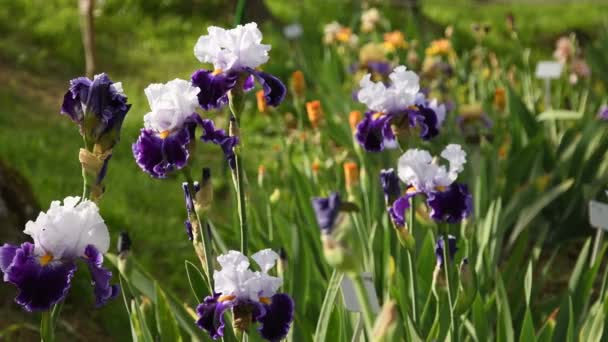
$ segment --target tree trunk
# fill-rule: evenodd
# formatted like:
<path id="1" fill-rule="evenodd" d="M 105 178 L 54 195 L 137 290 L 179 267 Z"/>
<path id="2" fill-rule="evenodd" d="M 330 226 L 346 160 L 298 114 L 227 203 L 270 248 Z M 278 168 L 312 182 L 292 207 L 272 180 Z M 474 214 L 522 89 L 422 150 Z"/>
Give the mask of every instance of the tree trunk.
<path id="1" fill-rule="evenodd" d="M 93 13 L 95 5 L 95 0 L 79 0 L 80 24 L 85 57 L 86 73 L 86 77 L 92 78 L 95 72 L 96 64 L 95 43 L 94 20 Z"/>

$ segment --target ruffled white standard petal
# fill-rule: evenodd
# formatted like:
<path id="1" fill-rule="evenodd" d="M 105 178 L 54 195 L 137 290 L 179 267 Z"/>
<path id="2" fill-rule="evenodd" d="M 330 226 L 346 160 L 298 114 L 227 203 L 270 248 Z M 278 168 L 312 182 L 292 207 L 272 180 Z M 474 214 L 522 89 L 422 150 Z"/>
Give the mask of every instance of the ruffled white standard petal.
<path id="1" fill-rule="evenodd" d="M 449 172 L 444 165 L 438 165 L 429 152 L 425 150 L 413 149 L 408 150 L 399 158 L 398 165 L 398 176 L 404 183 L 414 187 L 418 191 L 426 192 L 433 191 L 438 187 L 447 187 L 455 181 L 459 173 L 463 170 L 463 166 L 466 162 L 466 154 L 458 144 L 449 144 L 442 152 L 440 156 L 449 161 Z"/>
<path id="2" fill-rule="evenodd" d="M 222 28 L 212 26 L 207 29 L 208 35 L 200 36 L 194 48 L 194 54 L 202 63 L 212 63 L 216 69 L 226 70 L 238 70 L 244 68 L 255 68 L 262 64 L 266 63 L 269 59 L 268 52 L 271 48 L 270 45 L 261 44 L 262 38 L 262 34 L 258 28 L 256 23 L 249 23 L 245 25 L 238 25 L 235 29 L 226 30 Z"/>
<path id="3" fill-rule="evenodd" d="M 249 269 L 250 264 L 248 258 L 238 251 L 231 251 L 216 258 L 222 268 L 214 273 L 215 292 L 227 296 L 233 296 L 238 299 L 246 299 L 255 301 L 259 301 L 259 297 L 272 297 L 282 284 L 282 279 L 268 275 L 266 272 L 273 267 L 278 257 L 272 250 L 267 249 L 256 253 L 252 257 L 260 266 L 264 272 L 254 272 Z M 274 258 L 273 252 L 277 256 Z"/>
<path id="4" fill-rule="evenodd" d="M 262 272 L 266 273 L 275 266 L 276 262 L 279 258 L 279 255 L 271 249 L 265 249 L 257 252 L 250 257 L 261 267 Z"/>
<path id="5" fill-rule="evenodd" d="M 80 197 L 68 197 L 63 200 L 63 205 L 58 201 L 52 202 L 49 211 L 40 213 L 36 220 L 27 222 L 24 233 L 30 235 L 34 241 L 36 255 L 50 254 L 56 259 L 71 258 L 83 256 L 87 245 L 93 245 L 103 254 L 109 249 L 110 238 L 107 226 L 99 214 L 99 210 L 96 204 L 88 200 L 80 201 Z"/>
<path id="6" fill-rule="evenodd" d="M 164 84 L 150 84 L 144 91 L 147 97 L 151 110 L 152 111 L 144 116 L 144 124 L 146 128 L 151 129 L 157 132 L 180 130 L 185 121 L 195 110 L 198 105 L 198 100 L 197 96 L 201 89 L 193 86 L 190 82 L 180 79 L 176 79 Z"/>
<path id="7" fill-rule="evenodd" d="M 381 82 L 372 82 L 370 74 L 365 75 L 360 82 L 360 89 L 357 95 L 359 102 L 363 103 L 371 110 L 379 112 L 390 112 L 403 110 L 416 103 L 420 89 L 419 82 L 419 77 L 412 71 L 406 70 L 405 66 L 397 66 L 389 76 L 392 82 L 391 86 L 387 87 Z"/>
<path id="8" fill-rule="evenodd" d="M 463 167 L 466 162 L 466 153 L 459 144 L 448 144 L 440 154 L 442 158 L 446 159 L 449 163 L 449 172 L 452 178 L 456 179 L 457 175 L 464 169 Z"/>

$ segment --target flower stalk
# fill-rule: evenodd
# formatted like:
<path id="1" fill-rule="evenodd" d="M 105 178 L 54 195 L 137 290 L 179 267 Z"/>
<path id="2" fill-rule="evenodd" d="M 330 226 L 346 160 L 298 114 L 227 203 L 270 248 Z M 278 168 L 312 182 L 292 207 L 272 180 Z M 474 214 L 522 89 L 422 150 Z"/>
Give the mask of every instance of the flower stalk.
<path id="1" fill-rule="evenodd" d="M 450 332 L 451 340 L 457 342 L 458 340 L 455 318 L 454 313 L 454 299 L 452 295 L 452 287 L 449 269 L 449 265 L 451 261 L 451 257 L 449 254 L 449 236 L 447 233 L 444 238 L 443 257 L 443 269 L 445 273 L 445 276 L 447 292 L 449 308 L 450 316 Z"/>
<path id="2" fill-rule="evenodd" d="M 246 198 L 244 184 L 244 171 L 241 157 L 242 147 L 235 147 L 234 150 L 235 167 L 232 171 L 233 179 L 235 183 L 235 189 L 237 193 L 237 202 L 241 241 L 241 246 L 240 251 L 247 256 L 248 244 L 248 228 L 247 221 Z M 247 78 L 246 74 L 239 76 L 236 86 L 229 91 L 229 104 L 230 110 L 234 119 L 230 121 L 229 135 L 240 138 L 240 118 L 244 105 L 244 95 L 243 86 Z"/>

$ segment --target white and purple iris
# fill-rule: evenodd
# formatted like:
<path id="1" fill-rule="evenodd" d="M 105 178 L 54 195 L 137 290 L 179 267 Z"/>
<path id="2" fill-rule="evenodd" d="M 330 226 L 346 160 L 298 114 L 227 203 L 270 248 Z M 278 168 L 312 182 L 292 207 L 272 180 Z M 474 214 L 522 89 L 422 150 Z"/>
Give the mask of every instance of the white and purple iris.
<path id="1" fill-rule="evenodd" d="M 235 316 L 234 322 L 242 321 L 260 323 L 258 330 L 263 338 L 270 341 L 279 341 L 287 335 L 294 317 L 294 302 L 289 295 L 277 292 L 282 284 L 282 279 L 269 275 L 268 271 L 273 267 L 280 256 L 269 248 L 256 253 L 251 256 L 258 265 L 262 271 L 251 271 L 248 257 L 237 251 L 231 251 L 218 257 L 217 260 L 221 266 L 221 270 L 214 272 L 214 295 L 206 297 L 203 302 L 197 308 L 198 317 L 197 325 L 208 332 L 212 339 L 222 338 L 225 324 L 224 313 L 231 308 Z M 244 314 L 250 317 L 238 317 Z"/>
<path id="2" fill-rule="evenodd" d="M 90 271 L 96 299 L 96 306 L 102 306 L 109 300 L 115 298 L 119 292 L 119 286 L 110 284 L 112 273 L 103 267 L 103 253 L 108 251 L 110 240 L 108 230 L 95 203 L 88 200 L 82 200 L 78 197 L 66 197 L 62 204 L 58 201 L 53 201 L 48 211 L 40 213 L 35 221 L 29 221 L 26 225 L 24 233 L 30 235 L 35 243 L 25 242 L 19 246 L 6 244 L 0 247 L 0 269 L 4 275 L 4 281 L 14 284 L 20 291 L 14 300 L 28 311 L 40 311 L 47 310 L 65 298 L 71 286 L 71 280 L 77 268 L 76 262 L 80 259 L 85 261 Z"/>
<path id="3" fill-rule="evenodd" d="M 312 199 L 312 204 L 319 227 L 322 233 L 327 234 L 331 233 L 335 225 L 338 218 L 342 202 L 340 196 L 339 192 L 333 192 L 327 197 L 316 197 Z"/>
<path id="4" fill-rule="evenodd" d="M 238 137 L 229 137 L 224 130 L 216 129 L 213 122 L 209 119 L 201 119 L 196 112 L 198 105 L 197 96 L 201 90 L 185 80 L 176 79 L 165 84 L 151 84 L 144 90 L 152 111 L 144 116 L 144 126 L 137 141 L 132 146 L 133 154 L 140 168 L 155 178 L 164 178 L 172 171 L 181 169 L 187 165 L 190 155 L 190 144 L 194 141 L 196 127 L 201 126 L 205 132 L 200 139 L 205 142 L 210 142 L 221 146 L 231 167 L 234 165 L 234 154 L 233 149 L 238 143 Z"/>
<path id="5" fill-rule="evenodd" d="M 425 195 L 427 204 L 430 209 L 430 217 L 438 222 L 457 223 L 470 216 L 472 212 L 472 197 L 466 185 L 455 182 L 466 161 L 466 153 L 458 144 L 450 144 L 442 151 L 440 156 L 448 161 L 448 167 L 437 164 L 437 158 L 433 158 L 427 150 L 411 149 L 405 152 L 399 159 L 397 173 L 392 169 L 382 171 L 380 177 L 387 202 L 390 205 L 388 209 L 394 223 L 398 226 L 405 226 L 405 211 L 411 207 L 410 199 L 419 194 Z M 407 185 L 404 196 L 398 197 L 401 192 L 397 178 Z"/>
<path id="6" fill-rule="evenodd" d="M 382 151 L 386 148 L 396 148 L 398 144 L 396 136 L 391 126 L 402 127 L 418 127 L 420 131 L 420 137 L 425 140 L 429 140 L 438 134 L 440 126 L 445 117 L 445 106 L 427 100 L 424 94 L 420 92 L 419 77 L 413 71 L 407 70 L 405 66 L 397 66 L 389 76 L 391 82 L 388 86 L 381 82 L 371 82 L 371 74 L 365 75 L 360 82 L 361 89 L 357 92 L 357 99 L 369 108 L 362 121 L 357 125 L 356 138 L 360 145 L 367 151 L 376 152 Z"/>
<path id="7" fill-rule="evenodd" d="M 183 168 L 187 163 L 189 156 L 188 146 L 194 138 L 194 133 L 199 117 L 195 110 L 198 104 L 197 95 L 201 91 L 186 80 L 176 79 L 165 84 L 151 84 L 144 90 L 152 111 L 144 116 L 144 126 L 136 143 L 132 145 L 132 150 L 137 163 L 144 171 L 156 178 L 165 178 L 169 172 Z"/>
<path id="8" fill-rule="evenodd" d="M 208 34 L 200 36 L 194 48 L 194 53 L 198 60 L 204 63 L 211 63 L 214 67 L 213 71 L 201 69 L 192 74 L 192 83 L 201 89 L 198 98 L 200 106 L 205 110 L 221 108 L 228 102 L 228 92 L 237 85 L 239 77 L 247 77 L 242 85 L 244 91 L 252 89 L 256 79 L 260 84 L 264 91 L 266 103 L 271 106 L 278 106 L 285 97 L 286 89 L 284 85 L 279 79 L 272 75 L 255 69 L 269 60 L 268 52 L 272 46 L 261 43 L 262 34 L 255 23 L 248 23 L 229 30 L 214 26 L 207 28 Z"/>

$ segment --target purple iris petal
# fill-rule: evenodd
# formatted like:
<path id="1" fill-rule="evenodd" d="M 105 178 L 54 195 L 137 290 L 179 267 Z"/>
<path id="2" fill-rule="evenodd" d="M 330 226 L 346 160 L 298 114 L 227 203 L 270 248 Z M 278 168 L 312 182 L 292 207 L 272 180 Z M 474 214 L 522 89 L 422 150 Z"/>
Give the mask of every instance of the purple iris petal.
<path id="1" fill-rule="evenodd" d="M 444 245 L 444 239 L 442 235 L 437 241 L 435 247 L 435 252 L 437 265 L 441 267 L 443 265 L 444 249 L 443 251 Z M 458 249 L 457 246 L 457 242 L 455 237 L 449 234 L 448 239 L 448 247 L 447 254 L 450 261 L 452 261 Z"/>
<path id="2" fill-rule="evenodd" d="M 406 225 L 405 218 L 406 212 L 410 207 L 410 198 L 414 197 L 417 193 L 407 193 L 407 194 L 397 199 L 393 204 L 388 210 L 392 220 L 398 227 L 403 227 Z"/>
<path id="3" fill-rule="evenodd" d="M 419 106 L 417 110 L 409 110 L 410 120 L 411 124 L 420 127 L 420 137 L 424 140 L 429 140 L 439 134 L 437 127 L 437 117 L 434 111 L 430 108 L 422 106 Z"/>
<path id="4" fill-rule="evenodd" d="M 263 338 L 272 342 L 279 341 L 287 335 L 289 331 L 291 323 L 294 318 L 294 301 L 289 295 L 279 293 L 272 296 L 270 305 L 265 305 L 266 313 L 260 320 L 261 325 L 258 330 Z"/>
<path id="5" fill-rule="evenodd" d="M 183 168 L 187 163 L 189 156 L 188 148 L 191 138 L 192 124 L 187 124 L 181 130 L 172 133 L 164 139 L 158 136 L 152 130 L 142 129 L 137 142 L 132 145 L 133 154 L 140 168 L 155 178 L 165 178 L 169 172 Z"/>
<path id="6" fill-rule="evenodd" d="M 211 142 L 220 146 L 222 149 L 230 167 L 233 171 L 236 167 L 236 161 L 234 151 L 234 147 L 238 145 L 239 141 L 239 138 L 234 136 L 228 136 L 223 129 L 215 129 L 215 126 L 212 120 L 208 119 L 203 119 L 200 123 L 205 133 L 201 136 L 201 140 L 205 142 Z"/>
<path id="7" fill-rule="evenodd" d="M 213 296 L 207 296 L 202 303 L 198 305 L 196 310 L 199 318 L 196 323 L 202 329 L 208 332 L 211 338 L 215 340 L 223 336 L 224 326 L 225 328 L 224 312 L 233 306 L 233 301 L 225 302 L 217 302 L 221 294 L 216 294 Z"/>
<path id="8" fill-rule="evenodd" d="M 253 89 L 255 85 L 255 78 L 253 75 L 249 75 L 246 79 L 243 85 L 243 90 L 247 92 Z"/>
<path id="9" fill-rule="evenodd" d="M 401 191 L 399 183 L 399 179 L 394 169 L 389 169 L 387 170 L 383 169 L 380 173 L 380 180 L 383 190 L 385 197 L 385 201 L 388 203 L 394 200 L 399 197 Z"/>
<path id="10" fill-rule="evenodd" d="M 366 151 L 373 152 L 379 152 L 384 150 L 387 144 L 389 144 L 395 141 L 395 137 L 390 126 L 392 115 L 390 114 L 382 115 L 374 118 L 373 112 L 366 112 L 363 119 L 357 126 L 356 134 L 355 136 L 358 142 Z"/>
<path id="11" fill-rule="evenodd" d="M 99 172 L 97 176 L 96 183 L 98 185 L 100 185 L 105 177 L 107 173 L 108 163 L 112 156 L 112 154 L 111 154 L 107 156 L 107 157 L 104 161 L 102 167 Z"/>
<path id="12" fill-rule="evenodd" d="M 84 106 L 86 103 L 91 82 L 87 77 L 80 77 L 70 81 L 70 88 L 65 94 L 61 109 L 61 113 L 69 116 L 75 122 L 79 124 L 84 120 Z"/>
<path id="13" fill-rule="evenodd" d="M 193 241 L 194 238 L 193 235 L 192 225 L 190 221 L 188 220 L 187 219 L 184 223 L 185 227 L 185 230 L 188 237 L 189 241 Z"/>
<path id="14" fill-rule="evenodd" d="M 199 124 L 203 127 L 204 133 L 201 137 L 202 142 L 212 142 L 217 144 L 227 136 L 225 130 L 221 129 L 215 129 L 215 125 L 213 121 L 209 119 L 202 119 Z"/>
<path id="15" fill-rule="evenodd" d="M 604 105 L 599 109 L 598 114 L 598 118 L 602 120 L 608 120 L 608 105 Z"/>
<path id="16" fill-rule="evenodd" d="M 14 245 L 6 244 L 4 244 L 4 245 L 0 247 L 0 271 L 4 273 L 8 268 L 12 262 L 16 253 L 16 252 L 19 247 Z"/>
<path id="17" fill-rule="evenodd" d="M 430 217 L 437 221 L 453 224 L 457 223 L 470 216 L 472 212 L 473 208 L 472 196 L 465 184 L 453 183 L 444 191 L 438 191 L 427 193 L 427 205 L 431 208 Z"/>
<path id="18" fill-rule="evenodd" d="M 83 258 L 86 262 L 90 271 L 96 299 L 96 307 L 100 307 L 106 304 L 110 300 L 115 298 L 119 293 L 120 289 L 118 285 L 110 285 L 110 281 L 112 276 L 111 272 L 103 267 L 103 254 L 98 251 L 93 245 L 87 245 L 85 249 L 85 258 Z"/>
<path id="19" fill-rule="evenodd" d="M 76 265 L 71 261 L 66 262 L 62 261 L 52 261 L 44 265 L 40 265 L 39 258 L 34 253 L 34 245 L 27 242 L 18 247 L 8 245 L 4 245 L 1 249 L 0 253 L 1 257 L 0 262 L 4 276 L 4 281 L 14 284 L 20 289 L 15 301 L 22 306 L 28 311 L 41 311 L 50 309 L 53 305 L 64 299 L 67 294 L 71 284 L 71 280 L 76 269 Z M 10 264 L 6 261 L 13 254 Z"/>
<path id="20" fill-rule="evenodd" d="M 263 88 L 266 102 L 270 106 L 277 107 L 283 100 L 286 94 L 286 88 L 282 81 L 273 75 L 250 68 L 245 69 L 254 76 Z"/>
<path id="21" fill-rule="evenodd" d="M 92 81 L 85 77 L 76 78 L 70 81 L 70 89 L 66 92 L 62 106 L 61 113 L 69 116 L 75 122 L 82 126 L 89 122 L 83 119 L 88 113 L 92 113 L 97 119 L 92 128 L 87 126 L 85 134 L 93 135 L 90 137 L 96 140 L 102 135 L 112 130 L 120 130 L 125 117 L 131 106 L 127 101 L 127 97 L 116 89 L 113 85 L 114 84 L 106 74 L 96 75 Z M 116 135 L 113 143 L 118 142 L 118 135 Z"/>
<path id="22" fill-rule="evenodd" d="M 322 198 L 320 197 L 312 199 L 312 203 L 315 213 L 318 224 L 321 230 L 326 233 L 331 233 L 340 209 L 341 201 L 339 193 L 333 192 L 326 198 Z"/>
<path id="23" fill-rule="evenodd" d="M 203 69 L 195 71 L 191 77 L 192 84 L 200 88 L 201 90 L 198 95 L 199 104 L 204 110 L 219 109 L 229 102 L 227 94 L 235 85 L 238 78 L 238 74 L 229 74 L 223 73 L 215 74 L 211 71 Z"/>
<path id="24" fill-rule="evenodd" d="M 367 63 L 367 67 L 369 71 L 375 73 L 385 76 L 390 74 L 392 70 L 390 63 L 382 61 L 371 61 Z"/>

